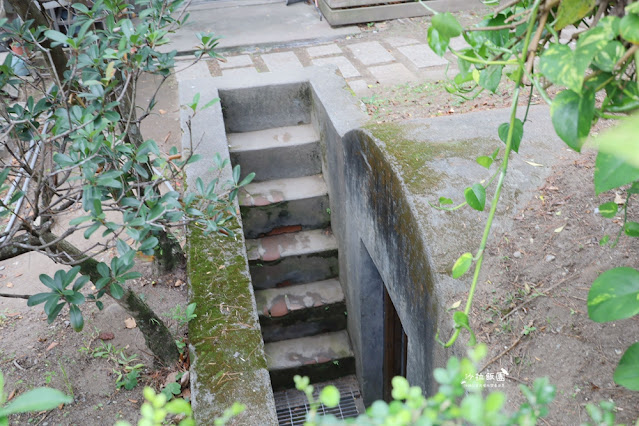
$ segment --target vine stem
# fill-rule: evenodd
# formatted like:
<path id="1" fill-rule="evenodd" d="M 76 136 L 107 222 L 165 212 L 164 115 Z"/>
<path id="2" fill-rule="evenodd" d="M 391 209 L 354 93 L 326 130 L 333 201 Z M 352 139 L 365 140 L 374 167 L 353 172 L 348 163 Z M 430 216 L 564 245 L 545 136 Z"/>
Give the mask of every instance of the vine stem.
<path id="1" fill-rule="evenodd" d="M 476 259 L 473 277 L 464 313 L 467 317 L 470 312 L 480 273 L 483 261 L 485 248 L 489 237 L 508 166 L 509 158 L 512 148 L 512 144 L 519 96 L 525 71 L 525 66 L 534 25 L 536 19 L 537 11 L 542 0 L 536 0 L 532 10 L 522 51 L 522 57 L 517 61 L 521 71 L 517 80 L 510 112 L 509 128 L 506 140 L 506 147 L 504 155 L 504 159 L 500 167 L 499 177 L 484 230 L 479 248 L 475 258 Z M 452 346 L 458 338 L 461 331 L 461 326 L 456 324 L 454 335 L 444 345 L 446 348 Z"/>

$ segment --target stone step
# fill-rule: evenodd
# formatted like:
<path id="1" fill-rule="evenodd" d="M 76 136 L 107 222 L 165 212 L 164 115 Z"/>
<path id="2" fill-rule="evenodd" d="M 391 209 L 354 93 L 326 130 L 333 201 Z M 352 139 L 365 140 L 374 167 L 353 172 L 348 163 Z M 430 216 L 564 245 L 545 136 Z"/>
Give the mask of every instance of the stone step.
<path id="1" fill-rule="evenodd" d="M 255 239 L 247 239 L 246 244 L 250 271 L 254 288 L 258 290 L 277 287 L 282 287 L 293 284 L 301 284 L 338 277 L 338 247 L 336 239 L 329 228 L 326 228 L 264 237 Z"/>
<path id="2" fill-rule="evenodd" d="M 275 342 L 265 344 L 265 352 L 273 389 L 276 390 L 294 387 L 293 380 L 294 375 L 308 376 L 312 382 L 317 381 L 324 381 L 354 373 L 355 364 L 348 334 L 345 330 L 306 337 Z"/>
<path id="3" fill-rule="evenodd" d="M 326 228 L 330 223 L 330 216 L 328 190 L 322 175 L 307 176 L 252 183 L 242 189 L 239 196 L 244 233 L 247 238 L 255 238 L 273 233 L 280 233 L 306 229 Z"/>
<path id="4" fill-rule="evenodd" d="M 240 164 L 243 176 L 255 171 L 255 182 L 286 178 L 314 175 L 321 173 L 321 165 L 319 137 L 311 124 L 283 127 L 240 133 L 231 133 L 227 135 L 232 165 Z"/>
<path id="5" fill-rule="evenodd" d="M 341 330 L 346 328 L 346 308 L 344 295 L 339 281 L 335 279 L 280 288 L 255 291 L 255 295 L 264 342 L 271 342 L 309 336 L 327 332 Z"/>

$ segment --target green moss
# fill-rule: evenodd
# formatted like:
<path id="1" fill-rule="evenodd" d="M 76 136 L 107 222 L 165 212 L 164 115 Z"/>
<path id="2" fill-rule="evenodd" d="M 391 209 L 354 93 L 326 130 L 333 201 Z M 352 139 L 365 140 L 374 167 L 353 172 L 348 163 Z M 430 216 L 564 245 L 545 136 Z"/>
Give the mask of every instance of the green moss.
<path id="1" fill-rule="evenodd" d="M 241 235 L 241 228 L 235 224 L 237 239 L 214 235 L 205 235 L 195 226 L 190 226 L 188 245 L 188 274 L 191 292 L 191 302 L 197 303 L 197 318 L 189 323 L 189 338 L 196 352 L 194 367 L 201 392 L 205 391 L 215 397 L 205 399 L 213 402 L 214 407 L 199 407 L 210 413 L 221 412 L 235 401 L 240 400 L 250 406 L 264 406 L 268 391 L 255 392 L 258 383 L 253 373 L 266 367 L 261 334 L 254 312 L 250 278 L 244 252 L 244 241 Z"/>
<path id="2" fill-rule="evenodd" d="M 380 124 L 370 124 L 364 127 L 375 137 L 384 143 L 384 149 L 389 155 L 390 159 L 399 170 L 405 183 L 414 194 L 424 194 L 428 189 L 436 187 L 446 179 L 452 179 L 447 173 L 428 166 L 434 160 L 453 157 L 473 159 L 477 156 L 489 154 L 491 149 L 486 149 L 487 144 L 494 149 L 495 141 L 481 138 L 467 140 L 440 142 L 414 140 L 407 137 L 407 133 L 412 129 L 409 125 L 399 125 L 395 123 L 384 123 Z"/>

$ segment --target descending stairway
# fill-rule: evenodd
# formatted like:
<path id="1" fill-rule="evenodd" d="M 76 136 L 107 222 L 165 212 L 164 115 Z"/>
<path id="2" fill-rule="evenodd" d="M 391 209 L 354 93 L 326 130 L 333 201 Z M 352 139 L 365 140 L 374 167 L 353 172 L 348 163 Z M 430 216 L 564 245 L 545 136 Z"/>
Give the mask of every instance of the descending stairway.
<path id="1" fill-rule="evenodd" d="M 346 304 L 338 276 L 338 245 L 330 227 L 330 213 L 328 191 L 321 172 L 319 137 L 310 124 L 228 134 L 232 164 L 240 164 L 243 173 L 256 172 L 255 181 L 245 187 L 240 196 L 240 204 L 250 268 L 272 384 L 275 391 L 294 388 L 293 376 L 297 374 L 309 376 L 312 382 L 325 381 L 355 374 L 355 362 L 346 327 Z M 279 424 L 290 424 L 281 418 Z"/>

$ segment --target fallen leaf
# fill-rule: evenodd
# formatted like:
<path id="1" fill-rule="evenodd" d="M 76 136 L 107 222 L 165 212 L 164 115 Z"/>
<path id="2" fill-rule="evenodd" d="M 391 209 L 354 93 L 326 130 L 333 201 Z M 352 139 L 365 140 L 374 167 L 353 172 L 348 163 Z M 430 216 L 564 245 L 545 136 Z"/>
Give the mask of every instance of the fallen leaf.
<path id="1" fill-rule="evenodd" d="M 47 352 L 51 350 L 57 346 L 58 346 L 59 343 L 54 341 L 54 342 L 51 343 L 46 349 Z"/>
<path id="2" fill-rule="evenodd" d="M 15 388 L 14 391 L 13 389 L 7 398 L 7 402 L 12 400 L 15 395 L 16 391 Z"/>
<path id="3" fill-rule="evenodd" d="M 562 232 L 566 225 L 566 224 L 560 227 L 555 229 L 554 231 L 555 233 L 559 233 Z"/>
<path id="4" fill-rule="evenodd" d="M 9 282 L 6 284 L 7 289 L 8 288 L 12 288 L 14 285 L 13 283 Z"/>
<path id="5" fill-rule="evenodd" d="M 131 317 L 124 320 L 125 326 L 127 329 L 131 329 L 136 328 L 137 325 L 135 319 Z"/>
<path id="6" fill-rule="evenodd" d="M 181 397 L 185 399 L 190 398 L 191 394 L 191 392 L 189 388 L 186 388 L 182 391 L 181 396 Z"/>
<path id="7" fill-rule="evenodd" d="M 226 266 L 224 265 L 220 265 L 218 268 L 218 270 L 224 269 Z"/>
<path id="8" fill-rule="evenodd" d="M 162 109 L 159 109 L 159 113 L 163 115 L 166 114 L 167 111 Z"/>
<path id="9" fill-rule="evenodd" d="M 129 402 L 133 403 L 137 403 L 138 401 L 139 400 L 132 399 L 128 399 Z"/>
<path id="10" fill-rule="evenodd" d="M 165 388 L 168 384 L 173 383 L 177 381 L 177 376 L 178 372 L 176 371 L 169 373 L 166 377 L 164 384 L 164 386 Z"/>
<path id="11" fill-rule="evenodd" d="M 543 164 L 536 163 L 531 161 L 524 160 L 525 162 L 534 167 L 543 167 Z"/>
<path id="12" fill-rule="evenodd" d="M 180 287 L 180 286 L 184 285 L 184 282 L 180 279 L 179 279 L 175 282 L 174 286 L 176 287 Z"/>
<path id="13" fill-rule="evenodd" d="M 615 195 L 614 202 L 619 205 L 621 205 L 625 204 L 625 200 L 619 193 L 615 193 Z"/>
<path id="14" fill-rule="evenodd" d="M 106 340 L 111 340 L 115 338 L 114 333 L 110 332 L 102 332 L 98 334 L 98 339 L 105 341 Z"/>
<path id="15" fill-rule="evenodd" d="M 446 310 L 450 310 L 458 308 L 461 304 L 461 300 L 459 300 L 455 302 Z"/>
<path id="16" fill-rule="evenodd" d="M 19 277 L 23 275 L 23 273 L 19 273 L 15 275 L 15 278 Z"/>

